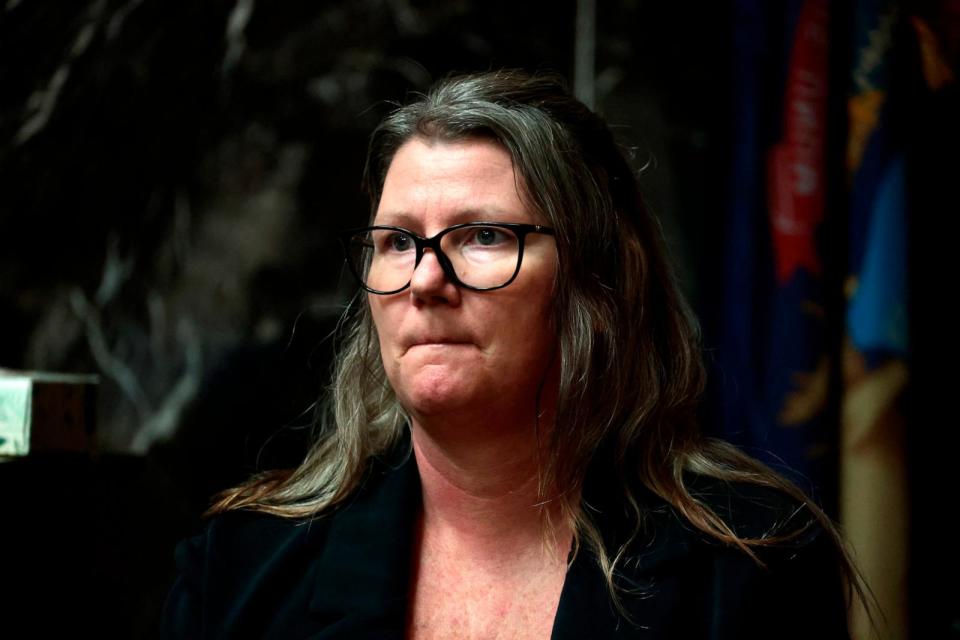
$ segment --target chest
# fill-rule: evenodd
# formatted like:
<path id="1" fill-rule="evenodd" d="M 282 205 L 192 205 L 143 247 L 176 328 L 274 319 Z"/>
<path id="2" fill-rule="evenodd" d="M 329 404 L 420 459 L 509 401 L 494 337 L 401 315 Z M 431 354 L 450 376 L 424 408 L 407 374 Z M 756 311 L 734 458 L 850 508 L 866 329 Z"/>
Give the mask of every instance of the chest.
<path id="1" fill-rule="evenodd" d="M 537 567 L 527 566 L 523 568 L 505 566 L 499 571 L 477 568 L 461 562 L 446 562 L 428 559 L 419 563 L 411 586 L 407 625 L 408 637 L 414 640 L 451 639 L 458 640 L 508 638 L 522 640 L 546 640 L 550 638 L 566 573 L 566 563 L 551 563 Z"/>

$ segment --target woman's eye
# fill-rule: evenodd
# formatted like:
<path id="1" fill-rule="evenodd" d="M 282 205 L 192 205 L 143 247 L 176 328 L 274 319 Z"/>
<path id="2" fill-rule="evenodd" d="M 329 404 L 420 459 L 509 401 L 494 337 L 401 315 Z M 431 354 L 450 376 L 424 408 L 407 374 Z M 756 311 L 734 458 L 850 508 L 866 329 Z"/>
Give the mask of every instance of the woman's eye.
<path id="1" fill-rule="evenodd" d="M 406 251 L 410 249 L 413 244 L 412 240 L 410 236 L 402 233 L 394 233 L 389 236 L 387 240 L 387 247 L 392 250 L 397 251 Z"/>
<path id="2" fill-rule="evenodd" d="M 474 238 L 476 243 L 482 245 L 489 246 L 503 240 L 503 232 L 493 228 L 486 227 L 477 229 Z"/>

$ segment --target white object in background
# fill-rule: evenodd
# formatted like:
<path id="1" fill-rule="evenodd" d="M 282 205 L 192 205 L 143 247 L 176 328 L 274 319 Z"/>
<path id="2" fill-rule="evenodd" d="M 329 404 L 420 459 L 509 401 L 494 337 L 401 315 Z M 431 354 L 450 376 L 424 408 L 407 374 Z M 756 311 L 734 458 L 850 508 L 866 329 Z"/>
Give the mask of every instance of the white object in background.
<path id="1" fill-rule="evenodd" d="M 0 458 L 22 457 L 33 453 L 63 451 L 85 452 L 90 450 L 94 425 L 95 386 L 99 383 L 97 376 L 8 370 L 0 369 Z"/>

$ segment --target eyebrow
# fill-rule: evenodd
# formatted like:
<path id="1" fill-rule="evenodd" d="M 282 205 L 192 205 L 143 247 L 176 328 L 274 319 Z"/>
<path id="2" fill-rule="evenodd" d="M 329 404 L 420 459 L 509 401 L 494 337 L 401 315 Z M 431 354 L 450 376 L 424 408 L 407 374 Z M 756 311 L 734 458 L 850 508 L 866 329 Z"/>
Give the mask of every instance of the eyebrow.
<path id="1" fill-rule="evenodd" d="M 495 207 L 487 208 L 473 208 L 460 210 L 454 213 L 446 220 L 447 226 L 470 222 L 531 222 L 531 216 L 526 212 L 520 213 L 516 211 L 503 209 Z M 406 227 L 415 232 L 422 222 L 421 216 L 407 211 L 388 211 L 377 214 L 374 218 L 374 224 Z"/>

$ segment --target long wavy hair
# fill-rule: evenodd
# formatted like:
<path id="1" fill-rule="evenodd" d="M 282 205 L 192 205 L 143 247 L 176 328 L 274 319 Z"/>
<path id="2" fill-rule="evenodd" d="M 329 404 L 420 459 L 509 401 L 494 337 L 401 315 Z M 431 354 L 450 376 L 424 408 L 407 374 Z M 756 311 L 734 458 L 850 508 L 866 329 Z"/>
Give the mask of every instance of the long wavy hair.
<path id="1" fill-rule="evenodd" d="M 693 494 L 686 483 L 691 472 L 725 481 L 753 483 L 782 490 L 807 507 L 810 524 L 819 523 L 834 540 L 839 550 L 850 602 L 853 590 L 865 602 L 861 579 L 830 519 L 796 486 L 730 444 L 701 434 L 695 414 L 706 382 L 698 327 L 669 267 L 660 228 L 643 204 L 634 174 L 604 121 L 572 96 L 563 81 L 554 75 L 499 71 L 448 78 L 389 115 L 372 134 L 364 177 L 373 212 L 377 210 L 387 171 L 398 148 L 414 137 L 452 141 L 479 138 L 496 140 L 510 153 L 527 198 L 556 231 L 558 261 L 553 322 L 558 335 L 561 373 L 556 423 L 547 436 L 540 478 L 541 497 L 558 503 L 560 515 L 575 530 L 575 549 L 586 542 L 595 552 L 615 602 L 619 603 L 613 572 L 631 540 L 640 532 L 644 514 L 639 492 L 642 488 L 660 496 L 696 528 L 718 540 L 738 547 L 762 565 L 755 548 L 781 543 L 804 529 L 768 532 L 757 538 L 739 537 L 733 527 Z M 328 418 L 303 463 L 294 470 L 262 474 L 222 494 L 208 513 L 245 508 L 291 518 L 311 517 L 338 505 L 356 489 L 371 457 L 387 452 L 399 442 L 408 421 L 386 378 L 366 296 L 360 296 L 345 319 L 328 400 Z M 633 524 L 633 535 L 608 549 L 582 498 L 589 467 L 596 463 L 612 470 Z"/>

